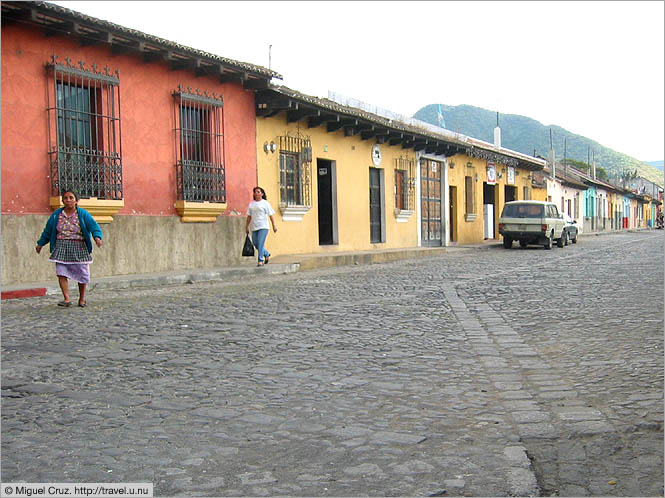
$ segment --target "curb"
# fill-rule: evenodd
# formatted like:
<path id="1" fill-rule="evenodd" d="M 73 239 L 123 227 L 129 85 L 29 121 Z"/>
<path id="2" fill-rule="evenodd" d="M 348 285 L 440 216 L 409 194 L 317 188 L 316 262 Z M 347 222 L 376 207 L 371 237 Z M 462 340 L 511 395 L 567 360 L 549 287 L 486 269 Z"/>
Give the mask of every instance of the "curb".
<path id="1" fill-rule="evenodd" d="M 47 287 L 38 287 L 36 288 L 32 288 L 22 289 L 10 291 L 3 291 L 1 294 L 1 300 L 21 298 L 35 297 L 39 297 L 47 295 Z"/>
<path id="2" fill-rule="evenodd" d="M 173 285 L 193 284 L 198 282 L 219 281 L 232 281 L 246 278 L 250 275 L 271 275 L 293 273 L 299 270 L 299 264 L 273 264 L 261 267 L 243 267 L 197 270 L 164 272 L 148 274 L 135 274 L 94 278 L 89 285 L 88 291 L 111 289 L 121 289 Z M 11 286 L 7 286 L 2 292 L 2 300 L 9 299 L 40 297 L 47 295 L 54 295 L 60 293 L 59 284 L 55 281 L 51 283 L 42 283 Z"/>

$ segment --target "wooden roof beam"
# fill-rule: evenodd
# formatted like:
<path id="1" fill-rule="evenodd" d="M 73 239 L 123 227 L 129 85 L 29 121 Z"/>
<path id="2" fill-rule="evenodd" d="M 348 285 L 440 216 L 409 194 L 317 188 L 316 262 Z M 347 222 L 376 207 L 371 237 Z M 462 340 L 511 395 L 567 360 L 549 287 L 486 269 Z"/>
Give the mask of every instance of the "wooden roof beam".
<path id="1" fill-rule="evenodd" d="M 181 70 L 194 69 L 197 65 L 197 61 L 200 61 L 200 59 L 188 57 L 176 57 L 174 53 L 170 53 L 169 59 L 170 65 L 170 70 Z"/>
<path id="2" fill-rule="evenodd" d="M 287 111 L 287 123 L 299 122 L 305 119 L 310 116 L 318 117 L 321 113 L 321 111 L 312 108 L 300 107 L 299 109 Z"/>
<path id="3" fill-rule="evenodd" d="M 89 32 L 85 34 L 81 32 L 79 34 L 79 41 L 81 46 L 89 46 L 101 44 L 112 44 L 113 40 L 113 36 L 111 32 L 107 31 L 100 31 L 96 33 Z"/>
<path id="4" fill-rule="evenodd" d="M 339 121 L 340 119 L 339 115 L 335 115 L 329 114 L 319 113 L 319 115 L 314 117 L 309 117 L 308 122 L 308 128 L 314 128 L 320 126 L 325 123 Z"/>
<path id="5" fill-rule="evenodd" d="M 297 103 L 286 97 L 281 99 L 274 99 L 264 102 L 257 101 L 256 106 L 256 117 L 270 117 L 282 111 L 292 109 L 297 109 Z"/>
<path id="6" fill-rule="evenodd" d="M 208 76 L 216 76 L 221 77 L 224 73 L 225 68 L 220 64 L 205 64 L 201 59 L 197 59 L 197 63 L 195 71 L 195 77 Z"/>
<path id="7" fill-rule="evenodd" d="M 359 124 L 357 119 L 349 118 L 351 119 L 341 119 L 335 122 L 327 122 L 327 132 L 334 132 L 346 127 L 355 125 Z"/>
<path id="8" fill-rule="evenodd" d="M 358 124 L 350 125 L 345 127 L 345 136 L 354 136 L 360 133 L 364 132 L 368 132 L 374 129 L 374 125 L 370 123 L 364 122 L 359 122 Z"/>
<path id="9" fill-rule="evenodd" d="M 429 140 L 415 140 L 412 145 L 415 151 L 418 151 L 425 150 L 429 144 Z"/>
<path id="10" fill-rule="evenodd" d="M 388 137 L 388 144 L 392 146 L 400 144 L 404 142 L 405 138 L 403 133 L 393 134 L 395 133 L 390 133 Z"/>
<path id="11" fill-rule="evenodd" d="M 114 39 L 112 45 L 112 53 L 115 55 L 123 54 L 132 53 L 139 51 L 139 42 L 132 40 L 121 40 Z"/>
<path id="12" fill-rule="evenodd" d="M 220 83 L 238 83 L 243 84 L 249 77 L 247 72 L 229 72 L 223 74 L 220 78 Z"/>
<path id="13" fill-rule="evenodd" d="M 439 144 L 437 143 L 433 143 L 431 144 L 427 144 L 425 148 L 425 153 L 430 154 L 436 153 L 439 148 Z"/>
<path id="14" fill-rule="evenodd" d="M 39 23 L 38 14 L 37 10 L 33 8 L 22 8 L 25 6 L 16 3 L 6 4 L 3 1 L 2 6 L 3 11 L 2 20 L 2 24 L 6 25 L 20 21 L 27 21 L 31 23 Z M 26 1 L 26 6 L 30 6 Z M 12 8 L 17 7 L 16 10 Z M 11 12 L 9 12 L 11 7 Z"/>
<path id="15" fill-rule="evenodd" d="M 265 89 L 269 87 L 269 81 L 265 79 L 259 78 L 251 78 L 243 81 L 243 88 L 249 90 L 256 90 Z"/>
<path id="16" fill-rule="evenodd" d="M 64 21 L 60 23 L 54 23 L 49 25 L 44 28 L 44 35 L 47 37 L 57 36 L 61 36 L 65 34 L 71 34 L 71 32 L 76 32 L 77 24 L 71 21 Z"/>
<path id="17" fill-rule="evenodd" d="M 144 62 L 148 63 L 156 61 L 168 60 L 169 56 L 169 51 L 163 49 L 155 50 L 148 50 L 145 48 L 145 44 L 139 44 L 139 49 L 143 54 L 143 58 Z"/>

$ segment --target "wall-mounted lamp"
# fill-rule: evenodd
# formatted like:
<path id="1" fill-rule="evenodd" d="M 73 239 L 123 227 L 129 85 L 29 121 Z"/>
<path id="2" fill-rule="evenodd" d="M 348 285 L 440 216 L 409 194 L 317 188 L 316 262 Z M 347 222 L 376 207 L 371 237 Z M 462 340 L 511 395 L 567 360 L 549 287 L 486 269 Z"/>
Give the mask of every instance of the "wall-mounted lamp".
<path id="1" fill-rule="evenodd" d="M 469 161 L 469 162 L 466 163 L 466 165 L 468 168 L 472 168 L 473 167 L 473 163 Z"/>
<path id="2" fill-rule="evenodd" d="M 498 173 L 497 176 L 498 179 L 501 179 L 503 177 L 503 173 Z"/>
<path id="3" fill-rule="evenodd" d="M 265 153 L 273 152 L 271 153 L 274 153 L 277 149 L 277 145 L 276 143 L 271 141 L 270 143 L 264 143 L 264 148 L 263 146 Z"/>
<path id="4" fill-rule="evenodd" d="M 478 173 L 475 173 L 474 177 L 476 182 L 478 182 Z"/>
<path id="5" fill-rule="evenodd" d="M 453 169 L 455 165 L 456 164 L 452 161 L 449 161 L 449 165 L 450 169 Z"/>
<path id="6" fill-rule="evenodd" d="M 501 172 L 501 173 L 505 173 L 506 172 L 506 168 L 504 167 L 502 167 Z"/>

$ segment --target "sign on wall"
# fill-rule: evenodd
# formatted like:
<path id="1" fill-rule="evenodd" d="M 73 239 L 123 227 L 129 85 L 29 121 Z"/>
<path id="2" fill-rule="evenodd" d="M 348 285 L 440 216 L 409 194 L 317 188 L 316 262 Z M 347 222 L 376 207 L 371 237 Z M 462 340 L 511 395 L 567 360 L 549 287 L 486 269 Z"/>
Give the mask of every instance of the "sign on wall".
<path id="1" fill-rule="evenodd" d="M 374 144 L 371 151 L 372 160 L 375 167 L 379 167 L 382 161 L 382 153 L 379 145 L 378 144 Z"/>
<path id="2" fill-rule="evenodd" d="M 515 184 L 515 171 L 514 167 L 510 167 L 510 165 L 507 169 L 507 183 L 513 185 L 511 184 Z"/>
<path id="3" fill-rule="evenodd" d="M 487 165 L 487 183 L 490 184 L 495 184 L 496 182 L 496 166 L 494 163 L 488 162 Z"/>

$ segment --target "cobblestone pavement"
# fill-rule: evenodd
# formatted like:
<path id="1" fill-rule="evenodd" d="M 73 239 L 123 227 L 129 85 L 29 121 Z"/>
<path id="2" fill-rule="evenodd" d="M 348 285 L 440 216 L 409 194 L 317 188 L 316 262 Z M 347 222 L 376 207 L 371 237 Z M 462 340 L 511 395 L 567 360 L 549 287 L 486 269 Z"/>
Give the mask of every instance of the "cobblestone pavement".
<path id="1" fill-rule="evenodd" d="M 90 293 L 88 308 L 57 308 L 55 296 L 2 302 L 2 480 L 34 482 L 153 482 L 156 495 L 217 496 L 505 496 L 513 495 L 608 496 L 663 496 L 663 233 L 648 232 L 583 237 L 578 244 L 546 251 L 541 248 L 472 250 L 423 260 L 317 270 L 230 283 L 206 283 L 135 290 L 103 290 Z"/>

